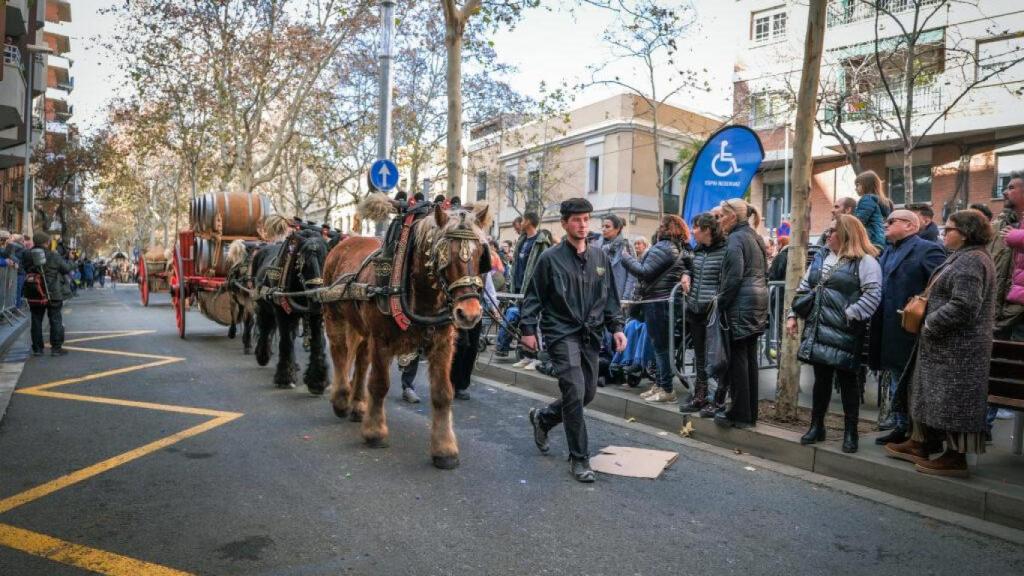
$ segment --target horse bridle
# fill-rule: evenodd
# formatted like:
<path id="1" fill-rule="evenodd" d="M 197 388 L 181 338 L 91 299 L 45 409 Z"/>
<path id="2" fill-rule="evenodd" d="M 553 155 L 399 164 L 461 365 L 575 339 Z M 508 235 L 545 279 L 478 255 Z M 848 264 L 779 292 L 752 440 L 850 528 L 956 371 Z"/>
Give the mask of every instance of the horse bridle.
<path id="1" fill-rule="evenodd" d="M 459 227 L 446 231 L 439 237 L 432 239 L 426 252 L 428 256 L 427 268 L 429 277 L 433 280 L 444 296 L 449 309 L 453 311 L 456 304 L 465 300 L 474 299 L 482 303 L 484 284 L 479 271 L 474 273 L 474 267 L 472 261 L 473 243 L 484 245 L 479 237 L 472 229 Z M 452 242 L 459 242 L 459 248 L 458 257 L 467 264 L 466 274 L 451 283 L 447 281 L 444 271 L 450 264 L 450 247 Z M 470 288 L 468 292 L 457 295 L 452 294 L 460 288 Z"/>

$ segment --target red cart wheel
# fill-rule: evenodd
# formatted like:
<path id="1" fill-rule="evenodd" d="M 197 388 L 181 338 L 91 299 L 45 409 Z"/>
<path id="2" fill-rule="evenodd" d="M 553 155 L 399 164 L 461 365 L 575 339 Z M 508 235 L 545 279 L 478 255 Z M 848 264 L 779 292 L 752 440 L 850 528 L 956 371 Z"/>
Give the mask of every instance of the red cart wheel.
<path id="1" fill-rule="evenodd" d="M 139 287 L 141 300 L 143 307 L 148 307 L 150 288 L 150 284 L 144 258 L 140 256 L 138 267 L 139 281 Z"/>
<path id="2" fill-rule="evenodd" d="M 175 310 L 176 320 L 179 336 L 180 338 L 185 339 L 187 301 L 188 293 L 187 282 L 183 274 L 184 270 L 182 258 L 179 245 L 175 249 L 175 256 L 170 284 L 171 284 L 172 304 Z"/>

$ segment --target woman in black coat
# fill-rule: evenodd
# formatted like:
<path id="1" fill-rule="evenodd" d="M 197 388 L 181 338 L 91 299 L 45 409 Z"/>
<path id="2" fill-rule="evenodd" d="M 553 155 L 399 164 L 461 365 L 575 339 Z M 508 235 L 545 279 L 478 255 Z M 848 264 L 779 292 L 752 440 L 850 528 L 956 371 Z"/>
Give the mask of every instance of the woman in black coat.
<path id="1" fill-rule="evenodd" d="M 730 362 L 725 380 L 732 399 L 731 410 L 719 410 L 715 415 L 716 423 L 727 426 L 748 427 L 756 423 L 758 411 L 758 376 L 757 347 L 758 337 L 766 330 L 768 319 L 767 255 L 764 240 L 753 229 L 760 224 L 760 216 L 754 208 L 740 198 L 722 202 L 713 212 L 717 214 L 723 231 L 727 233 L 727 246 L 735 267 L 740 271 L 740 283 L 723 293 L 721 301 L 729 302 L 727 316 L 730 333 Z"/>
<path id="2" fill-rule="evenodd" d="M 702 213 L 693 219 L 693 229 L 697 244 L 691 268 L 681 279 L 682 288 L 686 294 L 686 318 L 689 334 L 693 337 L 694 361 L 697 378 L 691 398 L 680 406 L 680 412 L 691 413 L 699 411 L 701 417 L 712 418 L 725 402 L 725 386 L 719 384 L 713 401 L 708 401 L 709 377 L 706 368 L 707 322 L 712 303 L 717 297 L 719 306 L 726 310 L 731 303 L 722 299 L 723 292 L 733 294 L 738 290 L 741 270 L 736 267 L 739 257 L 729 253 L 725 236 L 722 232 L 716 217 L 710 213 Z"/>
<path id="3" fill-rule="evenodd" d="M 686 244 L 689 239 L 689 231 L 685 223 L 679 216 L 665 215 L 657 233 L 659 241 L 646 252 L 641 262 L 626 251 L 621 252 L 621 262 L 627 272 L 637 277 L 641 285 L 639 294 L 642 300 L 666 300 L 674 287 L 689 266 L 691 256 Z M 657 370 L 657 380 L 652 389 L 641 395 L 649 402 L 656 403 L 676 402 L 677 398 L 673 390 L 674 370 L 673 361 L 669 353 L 671 332 L 668 320 L 668 306 L 672 303 L 664 301 L 643 303 L 643 311 L 649 339 L 653 348 Z"/>

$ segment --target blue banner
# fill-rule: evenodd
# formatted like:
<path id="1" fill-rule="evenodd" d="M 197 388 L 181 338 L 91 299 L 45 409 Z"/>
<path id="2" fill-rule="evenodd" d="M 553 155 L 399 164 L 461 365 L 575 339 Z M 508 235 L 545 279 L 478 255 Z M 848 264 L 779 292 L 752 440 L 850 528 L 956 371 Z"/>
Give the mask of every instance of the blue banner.
<path id="1" fill-rule="evenodd" d="M 683 217 L 687 224 L 691 224 L 694 217 L 719 205 L 721 201 L 736 198 L 742 198 L 765 156 L 761 142 L 755 132 L 746 126 L 732 125 L 719 130 L 710 137 L 698 153 L 688 178 L 683 207 Z"/>

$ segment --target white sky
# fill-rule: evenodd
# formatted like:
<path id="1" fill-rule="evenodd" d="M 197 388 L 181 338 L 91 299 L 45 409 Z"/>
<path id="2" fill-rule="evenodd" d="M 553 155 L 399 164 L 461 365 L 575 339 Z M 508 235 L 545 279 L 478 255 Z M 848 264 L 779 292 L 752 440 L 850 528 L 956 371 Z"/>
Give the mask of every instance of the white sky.
<path id="1" fill-rule="evenodd" d="M 556 86 L 564 81 L 571 85 L 588 79 L 587 66 L 605 59 L 608 53 L 599 42 L 609 17 L 599 9 L 587 8 L 579 11 L 575 19 L 565 12 L 530 11 L 513 33 L 499 33 L 494 40 L 500 60 L 518 67 L 518 73 L 507 79 L 517 91 L 536 96 L 540 81 Z M 123 76 L 97 45 L 96 38 L 109 38 L 115 25 L 111 17 L 97 14 L 98 9 L 109 7 L 112 0 L 73 0 L 72 5 L 73 22 L 62 27 L 60 32 L 70 37 L 74 64 L 72 68 L 76 88 L 69 98 L 74 107 L 73 121 L 88 133 L 102 122 L 104 106 L 126 85 Z M 673 101 L 693 109 L 725 115 L 731 113 L 732 72 L 743 22 L 733 0 L 695 0 L 701 29 L 691 36 L 680 40 L 681 51 L 693 51 L 688 57 L 694 67 L 707 68 L 712 92 L 685 94 Z M 576 105 L 588 104 L 619 91 L 608 88 L 594 87 L 577 96 Z M 635 71 L 628 66 L 620 66 L 612 72 L 627 80 Z"/>

